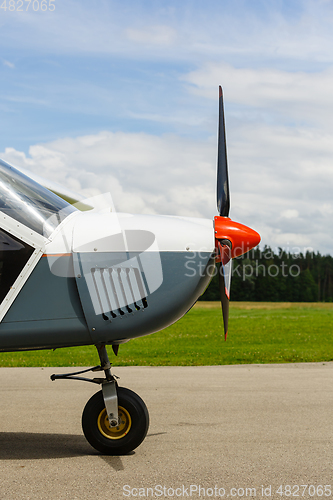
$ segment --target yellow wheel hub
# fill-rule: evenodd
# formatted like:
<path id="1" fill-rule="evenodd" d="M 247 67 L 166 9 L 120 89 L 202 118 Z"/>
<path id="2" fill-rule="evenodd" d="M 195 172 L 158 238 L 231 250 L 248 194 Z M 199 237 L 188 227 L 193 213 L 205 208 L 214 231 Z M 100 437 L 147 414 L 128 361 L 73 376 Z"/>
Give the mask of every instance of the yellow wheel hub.
<path id="1" fill-rule="evenodd" d="M 105 408 L 101 411 L 99 415 L 97 420 L 98 428 L 102 435 L 109 439 L 116 440 L 125 437 L 128 433 L 131 427 L 132 421 L 129 413 L 124 407 L 118 406 L 119 425 L 117 426 L 111 427 L 108 418 L 107 413 Z"/>

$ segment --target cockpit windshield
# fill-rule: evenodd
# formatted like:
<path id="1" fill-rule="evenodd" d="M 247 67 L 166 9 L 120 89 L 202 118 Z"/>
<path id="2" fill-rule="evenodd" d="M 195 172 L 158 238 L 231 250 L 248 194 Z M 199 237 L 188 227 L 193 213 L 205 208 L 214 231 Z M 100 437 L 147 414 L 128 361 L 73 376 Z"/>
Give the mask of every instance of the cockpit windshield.
<path id="1" fill-rule="evenodd" d="M 0 210 L 17 221 L 25 225 L 38 233 L 48 237 L 61 222 L 71 213 L 76 210 L 74 207 L 61 198 L 28 177 L 4 161 L 0 159 Z"/>

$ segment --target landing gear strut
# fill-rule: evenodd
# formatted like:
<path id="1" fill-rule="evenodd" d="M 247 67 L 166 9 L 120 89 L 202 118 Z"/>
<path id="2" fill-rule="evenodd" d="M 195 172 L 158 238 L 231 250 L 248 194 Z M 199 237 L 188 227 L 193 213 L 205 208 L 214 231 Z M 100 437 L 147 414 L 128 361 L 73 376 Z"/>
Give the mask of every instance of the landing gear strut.
<path id="1" fill-rule="evenodd" d="M 52 375 L 50 380 L 65 379 L 84 380 L 102 385 L 102 390 L 93 395 L 87 403 L 82 414 L 82 426 L 85 437 L 92 446 L 101 453 L 109 455 L 120 455 L 128 453 L 141 444 L 147 434 L 149 423 L 149 415 L 146 405 L 138 395 L 132 391 L 118 386 L 116 379 L 111 373 L 111 367 L 105 346 L 97 346 L 101 365 L 75 373 L 58 375 Z M 96 378 L 92 379 L 76 376 L 91 371 L 101 371 L 105 371 L 105 378 Z"/>

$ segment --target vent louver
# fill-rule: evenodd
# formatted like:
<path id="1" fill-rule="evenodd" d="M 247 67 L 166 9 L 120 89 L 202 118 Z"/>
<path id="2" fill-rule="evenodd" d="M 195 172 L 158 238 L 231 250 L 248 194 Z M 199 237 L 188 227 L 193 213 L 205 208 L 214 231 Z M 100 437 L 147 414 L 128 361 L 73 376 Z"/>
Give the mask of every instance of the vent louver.
<path id="1" fill-rule="evenodd" d="M 94 304 L 95 310 L 99 310 L 102 315 L 104 320 L 108 321 L 114 318 L 139 311 L 144 309 L 148 306 L 147 299 L 147 291 L 140 272 L 138 268 L 128 267 L 119 267 L 115 266 L 110 268 L 96 267 L 91 269 L 91 274 L 93 286 L 96 293 L 95 298 L 98 304 Z"/>

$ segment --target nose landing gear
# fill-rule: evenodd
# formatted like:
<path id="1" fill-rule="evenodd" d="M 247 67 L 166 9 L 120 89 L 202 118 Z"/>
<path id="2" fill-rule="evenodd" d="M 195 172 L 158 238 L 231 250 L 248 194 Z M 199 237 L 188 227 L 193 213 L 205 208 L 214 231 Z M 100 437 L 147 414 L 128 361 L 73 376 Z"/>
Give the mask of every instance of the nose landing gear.
<path id="1" fill-rule="evenodd" d="M 134 392 L 125 388 L 119 387 L 115 378 L 111 373 L 111 367 L 105 346 L 97 347 L 102 365 L 90 369 L 70 374 L 52 375 L 50 380 L 65 379 L 84 380 L 102 385 L 102 390 L 93 395 L 86 404 L 82 416 L 82 424 L 83 432 L 88 442 L 100 453 L 110 455 L 120 455 L 128 453 L 140 445 L 147 433 L 149 424 L 149 416 L 147 408 L 143 400 Z M 104 370 L 106 378 L 96 378 L 92 379 L 75 376 L 90 371 L 97 371 Z"/>

